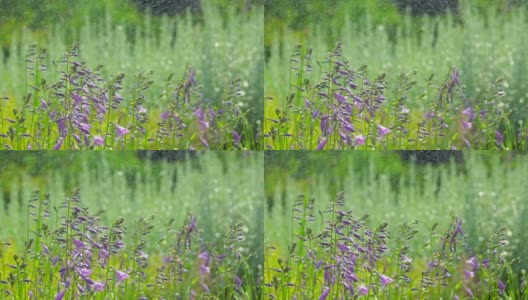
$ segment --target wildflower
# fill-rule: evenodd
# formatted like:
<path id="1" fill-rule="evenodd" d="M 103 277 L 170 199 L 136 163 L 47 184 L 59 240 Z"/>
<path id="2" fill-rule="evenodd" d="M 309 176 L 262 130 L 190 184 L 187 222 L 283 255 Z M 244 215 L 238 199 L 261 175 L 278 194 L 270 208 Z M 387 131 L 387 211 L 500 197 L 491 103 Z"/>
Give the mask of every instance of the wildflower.
<path id="1" fill-rule="evenodd" d="M 465 270 L 464 271 L 464 279 L 467 280 L 474 277 L 474 272 L 469 271 Z"/>
<path id="2" fill-rule="evenodd" d="M 366 138 L 362 135 L 358 135 L 354 137 L 354 141 L 356 146 L 363 145 L 365 144 L 366 140 Z"/>
<path id="3" fill-rule="evenodd" d="M 82 250 L 85 246 L 84 242 L 80 241 L 82 240 L 73 239 L 74 245 L 76 246 L 77 250 L 78 251 Z"/>
<path id="4" fill-rule="evenodd" d="M 97 136 L 97 135 L 93 137 L 94 141 L 94 145 L 96 146 L 100 146 L 104 145 L 104 139 L 105 141 L 104 137 L 100 136 Z"/>
<path id="5" fill-rule="evenodd" d="M 103 291 L 105 286 L 105 283 L 103 282 L 94 282 L 93 287 L 95 292 L 96 291 Z"/>
<path id="6" fill-rule="evenodd" d="M 464 288 L 466 292 L 469 296 L 469 297 L 473 298 L 474 296 L 473 292 L 467 287 L 464 287 Z"/>
<path id="7" fill-rule="evenodd" d="M 78 106 L 82 104 L 80 103 L 82 103 L 84 99 L 79 95 L 74 93 L 72 93 L 72 97 L 75 102 L 75 104 Z"/>
<path id="8" fill-rule="evenodd" d="M 433 112 L 427 112 L 424 114 L 424 118 L 427 120 L 429 120 L 435 117 L 435 113 Z"/>
<path id="9" fill-rule="evenodd" d="M 129 275 L 127 273 L 120 271 L 116 269 L 115 271 L 116 273 L 117 279 L 119 283 L 123 282 L 125 279 L 129 278 Z"/>
<path id="10" fill-rule="evenodd" d="M 337 243 L 337 247 L 339 248 L 341 252 L 348 252 L 349 250 L 349 246 L 348 248 L 345 244 L 339 243 Z"/>
<path id="11" fill-rule="evenodd" d="M 379 133 L 380 137 L 383 137 L 392 132 L 391 131 L 391 130 L 387 128 L 380 125 L 377 125 L 378 131 L 378 135 Z"/>
<path id="12" fill-rule="evenodd" d="M 475 113 L 472 107 L 468 107 L 462 111 L 462 114 L 468 117 L 468 122 L 472 122 L 474 120 L 475 114 Z"/>
<path id="13" fill-rule="evenodd" d="M 482 264 L 484 268 L 488 269 L 489 267 L 489 259 L 484 259 L 483 261 L 482 259 Z"/>
<path id="14" fill-rule="evenodd" d="M 471 149 L 471 144 L 468 140 L 464 138 L 463 141 L 466 146 L 470 149 Z"/>
<path id="15" fill-rule="evenodd" d="M 330 129 L 328 125 L 329 116 L 325 116 L 321 118 L 320 129 L 321 127 L 321 132 L 323 135 L 324 136 L 329 135 L 331 132 L 331 127 Z"/>
<path id="16" fill-rule="evenodd" d="M 468 129 L 472 128 L 472 124 L 471 122 L 467 122 L 463 120 L 462 119 L 462 123 L 463 129 Z"/>
<path id="17" fill-rule="evenodd" d="M 141 105 L 139 105 L 138 108 L 138 113 L 142 114 L 147 113 L 147 109 Z"/>
<path id="18" fill-rule="evenodd" d="M 503 294 L 505 290 L 506 286 L 500 279 L 498 282 L 498 284 L 499 294 Z"/>
<path id="19" fill-rule="evenodd" d="M 85 278 L 89 277 L 92 273 L 92 270 L 91 270 L 87 268 L 78 268 L 77 271 L 81 277 Z"/>
<path id="20" fill-rule="evenodd" d="M 319 298 L 319 300 L 325 300 L 328 296 L 330 292 L 331 289 L 329 288 L 327 288 L 321 295 Z"/>
<path id="21" fill-rule="evenodd" d="M 196 217 L 195 217 L 191 215 L 190 217 L 190 221 L 189 232 L 195 231 L 197 230 L 196 223 Z"/>
<path id="22" fill-rule="evenodd" d="M 411 263 L 412 261 L 413 260 L 409 257 L 405 255 L 403 255 L 402 258 L 402 262 L 407 263 Z"/>
<path id="23" fill-rule="evenodd" d="M 469 264 L 472 266 L 472 271 L 474 271 L 478 269 L 478 258 L 475 256 L 472 257 L 465 262 Z"/>
<path id="24" fill-rule="evenodd" d="M 60 139 L 59 137 L 59 139 L 53 148 L 53 150 L 59 150 L 61 147 L 63 143 L 64 139 L 62 136 Z"/>
<path id="25" fill-rule="evenodd" d="M 344 102 L 346 101 L 346 97 L 345 97 L 342 95 L 338 93 L 334 93 L 334 96 L 336 100 L 340 103 Z"/>
<path id="26" fill-rule="evenodd" d="M 319 269 L 321 266 L 323 262 L 324 261 L 320 260 L 315 264 L 316 269 Z"/>
<path id="27" fill-rule="evenodd" d="M 498 131 L 495 132 L 496 144 L 498 145 L 502 144 L 502 143 L 504 139 L 500 132 Z"/>
<path id="28" fill-rule="evenodd" d="M 237 145 L 240 143 L 241 138 L 239 134 L 235 131 L 233 131 L 233 136 L 234 144 Z"/>
<path id="29" fill-rule="evenodd" d="M 323 150 L 328 140 L 328 137 L 327 137 L 323 139 L 322 140 L 317 147 L 316 150 Z"/>
<path id="30" fill-rule="evenodd" d="M 116 128 L 116 132 L 119 137 L 123 137 L 125 134 L 129 133 L 129 130 L 126 128 L 116 124 L 115 126 Z"/>
<path id="31" fill-rule="evenodd" d="M 369 291 L 368 287 L 364 285 L 359 285 L 358 290 L 358 292 L 360 296 L 363 295 L 368 295 Z"/>
<path id="32" fill-rule="evenodd" d="M 54 299 L 55 300 L 62 300 L 66 291 L 67 290 L 63 290 L 59 292 Z"/>
<path id="33" fill-rule="evenodd" d="M 207 148 L 209 148 L 209 144 L 208 144 L 207 140 L 201 137 L 199 137 L 199 138 L 203 145 Z"/>
<path id="34" fill-rule="evenodd" d="M 90 134 L 91 125 L 86 123 L 81 123 L 79 127 L 81 128 L 79 128 L 83 133 L 87 134 Z"/>
<path id="35" fill-rule="evenodd" d="M 243 283 L 243 282 L 239 277 L 235 275 L 234 281 L 235 283 L 235 289 L 238 289 L 236 290 L 240 289 L 240 288 Z"/>
<path id="36" fill-rule="evenodd" d="M 40 98 L 41 105 L 42 109 L 46 110 L 47 109 L 47 105 L 46 101 L 42 98 Z"/>
<path id="37" fill-rule="evenodd" d="M 203 282 L 201 280 L 200 283 L 204 290 L 208 293 L 210 293 L 209 287 Z"/>
<path id="38" fill-rule="evenodd" d="M 382 274 L 379 274 L 381 285 L 383 287 L 390 283 L 392 283 L 394 280 L 391 278 Z"/>

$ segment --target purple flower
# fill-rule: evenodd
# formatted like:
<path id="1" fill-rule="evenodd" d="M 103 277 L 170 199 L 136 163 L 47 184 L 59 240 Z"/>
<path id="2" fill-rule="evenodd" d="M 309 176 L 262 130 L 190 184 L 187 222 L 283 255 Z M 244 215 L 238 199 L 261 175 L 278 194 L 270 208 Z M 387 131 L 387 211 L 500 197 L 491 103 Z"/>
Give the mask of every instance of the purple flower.
<path id="1" fill-rule="evenodd" d="M 472 128 L 472 124 L 471 122 L 467 122 L 463 120 L 462 119 L 462 123 L 463 129 L 468 129 Z"/>
<path id="2" fill-rule="evenodd" d="M 210 293 L 209 287 L 203 282 L 201 280 L 200 283 L 204 290 L 208 293 Z"/>
<path id="3" fill-rule="evenodd" d="M 473 298 L 474 296 L 473 292 L 467 287 L 464 286 L 464 288 L 466 292 L 469 296 L 469 297 Z"/>
<path id="4" fill-rule="evenodd" d="M 196 217 L 195 217 L 191 215 L 190 217 L 190 221 L 189 232 L 195 231 L 197 230 L 196 223 Z"/>
<path id="5" fill-rule="evenodd" d="M 368 295 L 369 291 L 368 287 L 364 285 L 359 285 L 358 290 L 358 292 L 360 296 L 363 295 Z"/>
<path id="6" fill-rule="evenodd" d="M 72 92 L 72 97 L 74 100 L 76 105 L 78 106 L 82 103 L 83 99 L 80 95 L 73 93 Z"/>
<path id="7" fill-rule="evenodd" d="M 233 136 L 234 144 L 237 145 L 240 143 L 241 138 L 239 134 L 235 131 L 233 131 Z"/>
<path id="8" fill-rule="evenodd" d="M 505 290 L 506 286 L 500 279 L 498 282 L 498 284 L 499 294 L 503 294 Z"/>
<path id="9" fill-rule="evenodd" d="M 329 286 L 321 295 L 319 298 L 319 300 L 325 300 L 328 296 L 331 290 L 331 289 Z"/>
<path id="10" fill-rule="evenodd" d="M 141 105 L 139 105 L 138 108 L 138 113 L 142 114 L 147 112 L 147 109 L 145 108 Z"/>
<path id="11" fill-rule="evenodd" d="M 468 121 L 471 122 L 474 120 L 475 114 L 475 113 L 472 107 L 468 107 L 462 111 L 462 114 L 468 117 Z"/>
<path id="12" fill-rule="evenodd" d="M 452 79 L 450 85 L 450 90 L 455 84 L 459 86 L 460 86 L 459 75 L 459 71 L 457 69 L 453 69 L 452 75 Z"/>
<path id="13" fill-rule="evenodd" d="M 455 294 L 453 298 L 453 300 L 459 300 L 459 297 Z"/>
<path id="14" fill-rule="evenodd" d="M 59 139 L 53 148 L 53 150 L 59 150 L 61 147 L 63 143 L 64 139 L 65 138 L 61 137 Z"/>
<path id="15" fill-rule="evenodd" d="M 198 255 L 200 256 L 198 256 L 201 261 L 202 259 L 203 264 L 208 265 L 209 265 L 210 261 L 210 256 L 207 251 L 203 251 L 203 252 Z"/>
<path id="16" fill-rule="evenodd" d="M 315 265 L 316 269 L 319 269 L 321 266 L 323 262 L 324 261 L 321 260 L 317 261 Z"/>
<path id="17" fill-rule="evenodd" d="M 129 130 L 128 129 L 117 124 L 115 125 L 116 129 L 116 132 L 119 137 L 123 137 L 125 134 L 129 133 Z"/>
<path id="18" fill-rule="evenodd" d="M 167 112 L 162 112 L 160 116 L 162 120 L 166 121 L 168 119 L 169 113 Z"/>
<path id="19" fill-rule="evenodd" d="M 428 112 L 424 114 L 424 118 L 427 120 L 429 120 L 433 118 L 434 116 L 435 118 L 435 113 L 433 112 Z"/>
<path id="20" fill-rule="evenodd" d="M 66 291 L 67 290 L 63 290 L 59 292 L 54 299 L 57 300 L 62 300 Z"/>
<path id="21" fill-rule="evenodd" d="M 328 137 L 324 137 L 326 138 L 323 138 L 317 147 L 316 150 L 323 150 L 326 145 L 327 141 L 328 141 Z"/>
<path id="22" fill-rule="evenodd" d="M 120 271 L 116 269 L 115 270 L 118 282 L 119 283 L 123 282 L 125 279 L 129 278 L 129 275 L 127 273 Z"/>
<path id="23" fill-rule="evenodd" d="M 466 146 L 470 149 L 471 149 L 471 143 L 465 138 L 464 137 L 463 141 Z"/>
<path id="24" fill-rule="evenodd" d="M 85 246 L 85 243 L 80 240 L 74 239 L 73 240 L 75 247 L 76 245 L 77 251 L 78 251 L 82 250 Z"/>
<path id="25" fill-rule="evenodd" d="M 475 256 L 474 256 L 470 258 L 465 262 L 471 265 L 472 266 L 472 270 L 475 271 L 478 269 L 478 258 Z"/>
<path id="26" fill-rule="evenodd" d="M 105 286 L 105 283 L 103 282 L 99 282 L 95 281 L 93 285 L 94 291 L 103 291 Z"/>
<path id="27" fill-rule="evenodd" d="M 467 280 L 474 277 L 474 272 L 470 271 L 464 270 L 464 279 Z"/>
<path id="28" fill-rule="evenodd" d="M 500 132 L 498 131 L 495 132 L 496 144 L 498 145 L 502 144 L 502 143 L 504 139 Z"/>
<path id="29" fill-rule="evenodd" d="M 204 146 L 207 148 L 209 148 L 209 144 L 208 143 L 204 138 L 200 137 L 199 138 Z"/>
<path id="30" fill-rule="evenodd" d="M 91 270 L 87 268 L 78 268 L 77 271 L 80 276 L 81 274 L 81 277 L 85 278 L 89 277 L 92 273 L 92 270 Z"/>
<path id="31" fill-rule="evenodd" d="M 346 97 L 345 97 L 342 95 L 336 92 L 335 94 L 334 92 L 334 96 L 336 100 L 340 103 L 344 102 L 346 101 Z"/>
<path id="32" fill-rule="evenodd" d="M 349 246 L 348 248 L 345 244 L 339 243 L 337 243 L 337 247 L 339 248 L 341 252 L 348 252 L 349 250 Z"/>
<path id="33" fill-rule="evenodd" d="M 104 139 L 105 141 L 104 137 L 100 136 L 97 136 L 97 135 L 93 137 L 94 141 L 94 145 L 96 146 L 100 146 L 104 145 Z"/>
<path id="34" fill-rule="evenodd" d="M 88 134 L 90 134 L 91 125 L 86 123 L 80 123 L 80 129 L 83 133 Z"/>
<path id="35" fill-rule="evenodd" d="M 235 283 L 235 288 L 238 290 L 241 286 L 243 283 L 243 282 L 239 277 L 235 275 L 234 281 Z"/>
<path id="36" fill-rule="evenodd" d="M 354 137 L 354 141 L 356 146 L 363 145 L 365 144 L 366 140 L 366 138 L 365 137 L 361 135 L 358 135 Z"/>
<path id="37" fill-rule="evenodd" d="M 390 283 L 392 283 L 394 280 L 391 278 L 382 274 L 379 274 L 381 285 L 383 287 Z"/>
<path id="38" fill-rule="evenodd" d="M 377 125 L 378 133 L 381 137 L 383 137 L 392 132 L 391 131 L 391 130 L 387 128 L 380 125 Z"/>
<path id="39" fill-rule="evenodd" d="M 329 116 L 325 116 L 321 118 L 321 122 L 320 125 L 321 131 L 323 135 L 324 136 L 329 135 L 331 132 L 331 130 L 328 125 Z"/>
<path id="40" fill-rule="evenodd" d="M 40 98 L 41 105 L 42 109 L 46 110 L 47 109 L 47 105 L 46 101 L 42 98 Z"/>
<path id="41" fill-rule="evenodd" d="M 487 259 L 483 259 L 482 262 L 483 267 L 487 269 L 489 268 L 489 259 L 485 258 Z"/>
<path id="42" fill-rule="evenodd" d="M 61 118 L 56 121 L 59 129 L 59 131 L 62 137 L 64 137 L 66 135 L 65 120 L 67 118 Z"/>
<path id="43" fill-rule="evenodd" d="M 455 229 L 453 233 L 453 238 L 455 238 L 459 233 L 463 235 L 464 235 L 464 233 L 461 226 L 462 224 L 462 220 L 457 218 L 456 221 Z"/>

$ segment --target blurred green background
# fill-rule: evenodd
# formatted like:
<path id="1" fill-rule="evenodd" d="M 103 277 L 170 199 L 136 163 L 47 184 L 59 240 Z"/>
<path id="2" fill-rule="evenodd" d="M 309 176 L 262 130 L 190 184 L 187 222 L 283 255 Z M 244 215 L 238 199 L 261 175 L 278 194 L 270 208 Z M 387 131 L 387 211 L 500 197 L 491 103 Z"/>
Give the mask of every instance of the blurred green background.
<path id="1" fill-rule="evenodd" d="M 265 44 L 268 48 L 273 41 L 272 39 L 274 34 L 282 31 L 285 26 L 296 31 L 299 37 L 305 37 L 310 34 L 308 28 L 314 24 L 324 26 L 323 30 L 327 35 L 330 48 L 334 44 L 337 37 L 335 27 L 339 33 L 339 27 L 344 25 L 346 18 L 359 22 L 365 14 L 370 16 L 373 26 L 383 25 L 391 27 L 404 25 L 405 19 L 401 16 L 406 12 L 400 11 L 397 2 L 420 3 L 420 1 L 408 0 L 368 0 L 370 1 L 356 0 L 347 1 L 335 0 L 320 1 L 316 0 L 265 0 L 264 4 L 265 10 Z M 525 4 L 525 0 L 469 0 L 467 1 L 459 1 L 459 3 L 464 2 L 476 7 L 483 14 L 487 14 L 490 7 L 505 12 L 515 8 L 520 5 Z"/>
<path id="2" fill-rule="evenodd" d="M 27 27 L 32 30 L 37 34 L 45 29 L 49 25 L 58 23 L 63 24 L 73 35 L 77 29 L 85 23 L 87 18 L 94 21 L 104 18 L 106 12 L 110 13 L 113 20 L 124 25 L 133 26 L 139 26 L 144 24 L 145 15 L 138 2 L 144 2 L 162 5 L 166 1 L 158 0 L 143 1 L 135 0 L 95 0 L 89 1 L 75 0 L 71 1 L 67 0 L 45 0 L 41 1 L 31 0 L 0 0 L 0 45 L 7 47 L 17 29 Z M 262 5 L 262 0 L 200 0 L 191 0 L 201 5 L 206 2 L 224 9 L 235 7 L 238 12 L 242 13 L 246 13 L 256 5 Z M 172 2 L 191 2 L 188 0 L 177 0 Z M 167 11 L 174 16 L 174 12 Z M 183 11 L 177 15 L 184 15 Z"/>

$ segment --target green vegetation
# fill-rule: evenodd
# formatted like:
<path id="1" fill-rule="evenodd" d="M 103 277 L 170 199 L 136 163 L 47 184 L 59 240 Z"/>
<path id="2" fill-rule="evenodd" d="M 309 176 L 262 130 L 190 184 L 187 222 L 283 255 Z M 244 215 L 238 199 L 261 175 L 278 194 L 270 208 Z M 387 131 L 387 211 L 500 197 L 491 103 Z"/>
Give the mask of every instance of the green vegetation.
<path id="1" fill-rule="evenodd" d="M 354 152 L 303 152 L 299 159 L 288 151 L 275 154 L 266 155 L 265 161 L 267 165 L 265 177 L 268 208 L 265 224 L 266 264 L 267 292 L 281 299 L 295 296 L 318 297 L 331 286 L 332 295 L 348 295 L 346 276 L 339 270 L 350 270 L 342 266 L 351 258 L 346 253 L 354 250 L 354 242 L 377 249 L 380 245 L 389 249 L 382 251 L 380 260 L 374 269 L 365 269 L 362 256 L 358 251 L 355 272 L 360 281 L 353 284 L 356 292 L 359 285 L 365 285 L 385 299 L 411 299 L 418 296 L 410 288 L 420 286 L 420 280 L 432 272 L 429 264 L 437 257 L 447 257 L 438 253 L 440 240 L 447 235 L 452 242 L 459 238 L 459 247 L 448 255 L 444 265 L 452 276 L 446 287 L 439 285 L 439 289 L 423 289 L 423 297 L 453 297 L 456 293 L 462 300 L 471 298 L 463 287 L 479 289 L 479 298 L 497 293 L 497 289 L 486 285 L 470 286 L 463 272 L 467 270 L 472 272 L 466 261 L 475 256 L 481 261 L 492 252 L 487 252 L 501 240 L 501 261 L 493 273 L 509 287 L 508 296 L 523 300 L 524 287 L 519 287 L 526 267 L 526 240 L 528 206 L 523 198 L 527 191 L 521 180 L 528 167 L 526 155 L 512 153 L 500 154 L 490 152 L 466 153 L 463 163 L 446 163 L 436 166 L 401 162 L 395 153 L 387 152 L 362 153 Z M 384 274 L 396 280 L 403 274 L 411 280 L 407 284 L 401 283 L 387 289 L 380 288 L 377 274 Z M 398 272 L 401 249 L 412 261 L 412 271 Z M 356 224 L 352 230 L 365 239 L 356 240 L 344 224 Z M 460 225 L 464 236 L 456 238 L 452 235 Z M 475 274 L 475 280 L 492 277 L 483 273 Z M 377 239 L 367 231 L 386 236 Z M 336 190 L 344 191 L 344 196 L 336 196 Z M 336 275 L 335 286 L 329 279 Z M 339 242 L 348 246 L 339 248 Z M 408 233 L 412 238 L 404 240 Z M 288 175 L 280 177 L 281 171 Z M 372 281 L 379 284 L 371 287 Z"/>
<path id="2" fill-rule="evenodd" d="M 329 25 L 325 22 L 308 23 L 302 32 L 287 23 L 271 31 L 266 27 L 266 39 L 271 41 L 265 71 L 265 96 L 271 100 L 265 103 L 267 145 L 274 149 L 343 149 L 347 148 L 386 149 L 438 149 L 463 148 L 488 149 L 505 148 L 510 149 L 525 148 L 525 125 L 528 114 L 524 103 L 528 94 L 526 75 L 528 70 L 524 53 L 525 40 L 517 38 L 528 28 L 524 6 L 509 10 L 492 6 L 474 5 L 463 1 L 460 16 L 420 17 L 402 15 L 393 9 L 358 9 L 366 13 L 354 18 L 355 4 L 335 10 L 345 16 L 332 18 Z M 340 113 L 333 98 L 335 92 L 345 97 L 346 102 L 358 108 L 351 116 L 341 118 L 355 129 L 355 133 L 333 130 L 335 137 L 323 132 L 322 118 Z M 362 105 L 368 105 L 369 83 L 381 89 L 380 112 L 369 111 L 374 117 L 361 116 Z M 461 118 L 462 111 L 467 110 L 494 111 L 489 120 L 474 121 Z M 439 135 L 437 130 L 425 129 L 426 135 L 419 134 L 432 112 L 443 119 L 434 121 L 432 127 L 449 128 Z M 450 83 L 456 87 L 455 95 L 449 99 L 449 109 L 440 101 Z M 377 125 L 390 130 L 387 140 L 380 141 L 375 131 Z M 353 83 L 352 94 L 346 91 L 348 81 Z M 354 96 L 358 96 L 359 103 L 353 103 Z M 384 22 L 380 20 L 385 13 L 387 18 Z M 400 116 L 403 110 L 407 116 Z"/>
<path id="3" fill-rule="evenodd" d="M 168 104 L 174 101 L 178 83 L 191 68 L 198 86 L 196 90 L 198 101 L 192 104 L 191 112 L 181 112 L 190 115 L 202 105 L 216 111 L 228 111 L 229 118 L 243 118 L 244 120 L 233 127 L 225 125 L 219 126 L 231 137 L 235 130 L 243 142 L 247 137 L 251 140 L 244 143 L 246 148 L 258 148 L 253 142 L 263 119 L 263 91 L 262 82 L 264 59 L 262 46 L 264 10 L 261 5 L 225 5 L 207 1 L 203 3 L 200 16 L 189 14 L 158 17 L 140 14 L 132 5 L 121 6 L 112 1 L 104 5 L 100 2 L 72 6 L 62 15 L 41 26 L 17 21 L 15 12 L 3 21 L 16 24 L 12 34 L 3 43 L 4 51 L 0 51 L 0 96 L 10 99 L 0 117 L 14 119 L 13 108 L 23 112 L 30 93 L 34 103 L 39 102 L 39 89 L 59 83 L 62 73 L 72 71 L 59 63 L 74 46 L 80 60 L 108 82 L 99 89 L 109 88 L 111 80 L 123 76 L 118 83 L 122 89 L 123 106 L 137 106 L 137 95 L 141 93 L 141 105 L 149 111 L 150 118 L 148 127 L 156 127 Z M 164 143 L 167 148 L 193 148 L 191 140 L 198 139 L 197 134 L 187 136 L 185 146 Z M 114 129 L 105 125 L 104 134 L 94 133 L 104 139 L 111 138 L 108 133 Z M 36 137 L 37 132 L 26 132 L 18 127 L 16 133 Z M 227 95 L 232 89 L 236 81 L 236 100 Z M 226 103 L 237 110 L 237 115 L 225 108 Z M 45 11 L 53 11 L 59 8 L 44 5 Z M 130 130 L 133 122 L 119 125 Z M 44 101 L 60 102 L 49 95 Z M 134 111 L 128 107 L 121 113 L 125 115 Z M 231 148 L 223 143 L 214 148 Z M 42 145 L 33 147 L 33 149 L 51 148 Z M 0 134 L 7 135 L 6 124 Z M 10 148 L 19 148 L 20 144 L 16 143 Z M 37 52 L 39 57 L 28 58 Z M 4 119 L 1 123 L 10 122 Z M 56 144 L 58 139 L 52 138 Z"/>

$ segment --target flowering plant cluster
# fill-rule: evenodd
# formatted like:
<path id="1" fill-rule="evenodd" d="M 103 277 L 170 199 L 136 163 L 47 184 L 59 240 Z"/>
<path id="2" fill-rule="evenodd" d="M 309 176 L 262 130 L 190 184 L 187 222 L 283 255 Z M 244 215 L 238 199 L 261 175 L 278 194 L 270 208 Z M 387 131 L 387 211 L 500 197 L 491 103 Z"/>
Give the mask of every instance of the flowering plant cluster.
<path id="1" fill-rule="evenodd" d="M 367 77 L 366 66 L 354 70 L 342 55 L 340 42 L 324 62 L 318 62 L 322 73 L 321 81 L 314 83 L 309 82 L 306 74 L 312 72 L 311 50 L 303 51 L 300 45 L 293 50 L 290 62 L 290 94 L 282 106 L 272 99 L 267 104 L 265 135 L 267 148 L 280 150 L 301 149 L 331 150 L 352 149 L 505 149 L 524 148 L 526 139 L 525 127 L 515 128 L 510 124 L 509 117 L 512 112 L 500 102 L 505 93 L 501 79 L 493 83 L 485 99 L 470 99 L 463 94 L 463 83 L 459 80 L 459 69 L 451 68 L 447 78 L 432 96 L 430 90 L 434 77 L 430 77 L 422 96 L 422 107 L 410 107 L 417 101 L 408 101 L 410 90 L 417 88 L 417 82 L 412 79 L 413 74 L 403 74 L 399 76 L 391 97 L 385 96 L 388 84 L 386 75 L 382 74 L 374 79 Z M 277 105 L 274 110 L 269 108 Z"/>
<path id="2" fill-rule="evenodd" d="M 201 95 L 195 76 L 195 72 L 191 67 L 187 67 L 182 80 L 173 86 L 171 74 L 167 80 L 166 87 L 160 94 L 159 99 L 146 99 L 145 92 L 154 83 L 149 78 L 150 72 L 142 73 L 136 76 L 134 87 L 129 91 L 122 91 L 125 74 L 119 74 L 110 80 L 103 79 L 99 73 L 101 67 L 92 69 L 79 59 L 79 48 L 75 45 L 59 62 L 53 62 L 57 74 L 61 65 L 60 77 L 57 82 L 51 84 L 46 81 L 44 74 L 48 69 L 46 52 L 44 48 L 38 52 L 35 46 L 30 47 L 26 59 L 29 76 L 27 89 L 33 91 L 26 93 L 21 107 L 8 98 L 3 98 L 0 108 L 0 141 L 6 149 L 42 149 L 65 150 L 97 149 L 106 150 L 141 149 L 241 149 L 257 147 L 258 136 L 254 137 L 246 119 L 247 115 L 252 109 L 244 109 L 237 100 L 240 95 L 240 83 L 236 80 L 228 84 L 219 105 L 214 105 Z M 154 103 L 163 108 L 157 112 Z M 161 101 L 167 97 L 169 101 Z"/>
<path id="3" fill-rule="evenodd" d="M 265 289 L 272 299 L 428 299 L 494 299 L 502 297 L 521 297 L 526 295 L 526 286 L 518 290 L 517 281 L 511 270 L 512 263 L 503 255 L 508 243 L 504 229 L 500 229 L 490 238 L 484 251 L 474 251 L 466 245 L 462 219 L 454 217 L 450 225 L 444 233 L 437 232 L 434 225 L 431 230 L 431 239 L 424 248 L 425 257 L 410 257 L 408 242 L 415 238 L 417 221 L 399 225 L 396 236 L 389 231 L 389 225 L 385 223 L 373 229 L 367 225 L 367 217 L 357 218 L 349 211 L 344 210 L 344 196 L 341 192 L 326 211 L 319 213 L 322 220 L 316 220 L 314 209 L 314 199 L 308 199 L 301 194 L 295 202 L 292 213 L 293 220 L 297 225 L 286 255 L 276 254 L 282 250 L 270 245 L 266 251 Z M 322 224 L 320 230 L 316 230 L 318 224 Z"/>
<path id="4" fill-rule="evenodd" d="M 102 225 L 98 214 L 92 214 L 85 208 L 80 207 L 79 190 L 75 190 L 52 214 L 49 205 L 49 196 L 35 191 L 29 203 L 29 216 L 33 221 L 27 232 L 28 237 L 20 254 L 10 242 L 2 242 L 0 249 L 0 298 L 5 299 L 177 299 L 214 299 L 226 297 L 230 299 L 252 299 L 257 296 L 258 292 L 247 263 L 248 257 L 244 257 L 239 250 L 239 242 L 245 238 L 240 225 L 233 225 L 223 245 L 212 245 L 202 238 L 195 215 L 188 214 L 182 228 L 172 229 L 173 219 L 167 226 L 159 245 L 146 245 L 146 237 L 153 232 L 152 217 L 140 218 L 135 225 L 133 231 L 128 231 L 125 220 L 121 217 L 110 226 Z M 165 250 L 158 253 L 149 253 L 146 246 L 153 246 Z M 56 229 L 48 220 L 55 217 Z M 125 237 L 129 233 L 132 243 L 127 243 Z"/>

